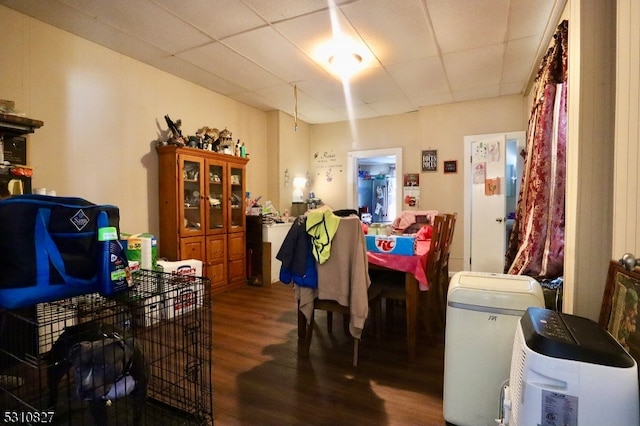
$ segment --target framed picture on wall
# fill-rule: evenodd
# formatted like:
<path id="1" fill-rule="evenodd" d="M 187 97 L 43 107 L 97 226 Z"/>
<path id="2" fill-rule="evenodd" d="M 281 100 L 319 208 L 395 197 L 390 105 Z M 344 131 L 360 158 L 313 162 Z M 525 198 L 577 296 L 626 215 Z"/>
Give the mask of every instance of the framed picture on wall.
<path id="1" fill-rule="evenodd" d="M 422 150 L 422 172 L 433 171 L 437 171 L 437 150 Z"/>
<path id="2" fill-rule="evenodd" d="M 607 277 L 599 319 L 599 324 L 607 329 L 611 334 L 636 360 L 640 362 L 640 330 L 636 328 L 640 290 L 640 270 L 636 269 L 632 271 L 627 270 L 618 262 L 612 260 L 609 265 Z"/>
<path id="3" fill-rule="evenodd" d="M 448 161 L 444 161 L 444 173 L 457 173 L 457 160 L 450 160 Z"/>

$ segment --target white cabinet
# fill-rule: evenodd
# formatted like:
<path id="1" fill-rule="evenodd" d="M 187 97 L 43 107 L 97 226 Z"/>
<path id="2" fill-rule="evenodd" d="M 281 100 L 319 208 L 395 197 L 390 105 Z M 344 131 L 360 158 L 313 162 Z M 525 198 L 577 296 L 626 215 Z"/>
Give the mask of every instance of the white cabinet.
<path id="1" fill-rule="evenodd" d="M 263 241 L 270 243 L 271 249 L 271 283 L 278 282 L 281 262 L 275 258 L 284 240 L 292 225 L 292 223 L 280 223 L 282 224 L 263 225 Z"/>

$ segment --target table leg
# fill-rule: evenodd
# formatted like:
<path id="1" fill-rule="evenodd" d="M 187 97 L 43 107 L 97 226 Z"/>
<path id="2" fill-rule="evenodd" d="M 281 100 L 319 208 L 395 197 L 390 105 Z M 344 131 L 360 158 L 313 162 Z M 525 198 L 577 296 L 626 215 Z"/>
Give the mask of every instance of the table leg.
<path id="1" fill-rule="evenodd" d="M 410 362 L 415 362 L 417 334 L 417 321 L 418 299 L 418 294 L 419 290 L 417 281 L 412 273 L 407 272 L 405 273 L 406 315 L 407 337 L 408 358 Z"/>

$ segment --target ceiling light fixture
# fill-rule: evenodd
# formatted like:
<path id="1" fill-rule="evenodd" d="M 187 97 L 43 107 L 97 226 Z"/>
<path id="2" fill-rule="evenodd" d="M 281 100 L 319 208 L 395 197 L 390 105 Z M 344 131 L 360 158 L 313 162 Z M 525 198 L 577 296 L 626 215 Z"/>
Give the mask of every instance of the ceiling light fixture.
<path id="1" fill-rule="evenodd" d="M 364 59 L 362 55 L 358 53 L 355 53 L 357 49 L 346 48 L 343 46 L 339 47 L 335 47 L 332 49 L 326 49 L 325 57 L 328 64 L 329 71 L 343 78 L 348 78 L 352 76 L 362 69 L 364 64 Z"/>
<path id="2" fill-rule="evenodd" d="M 334 54 L 329 57 L 329 62 L 333 68 L 339 75 L 344 76 L 349 76 L 355 73 L 358 68 L 362 62 L 363 59 L 362 56 L 356 53 L 344 52 L 339 52 Z"/>

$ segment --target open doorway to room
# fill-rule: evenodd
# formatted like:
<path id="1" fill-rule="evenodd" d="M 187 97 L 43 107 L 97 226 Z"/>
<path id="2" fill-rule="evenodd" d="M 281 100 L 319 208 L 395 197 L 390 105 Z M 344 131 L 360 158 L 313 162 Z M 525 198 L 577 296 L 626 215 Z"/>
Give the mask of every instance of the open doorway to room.
<path id="1" fill-rule="evenodd" d="M 402 169 L 402 148 L 397 148 L 383 149 L 348 152 L 347 191 L 349 205 L 363 213 L 363 221 L 374 223 L 390 223 L 396 218 L 401 208 L 401 197 L 398 191 L 401 189 Z"/>

